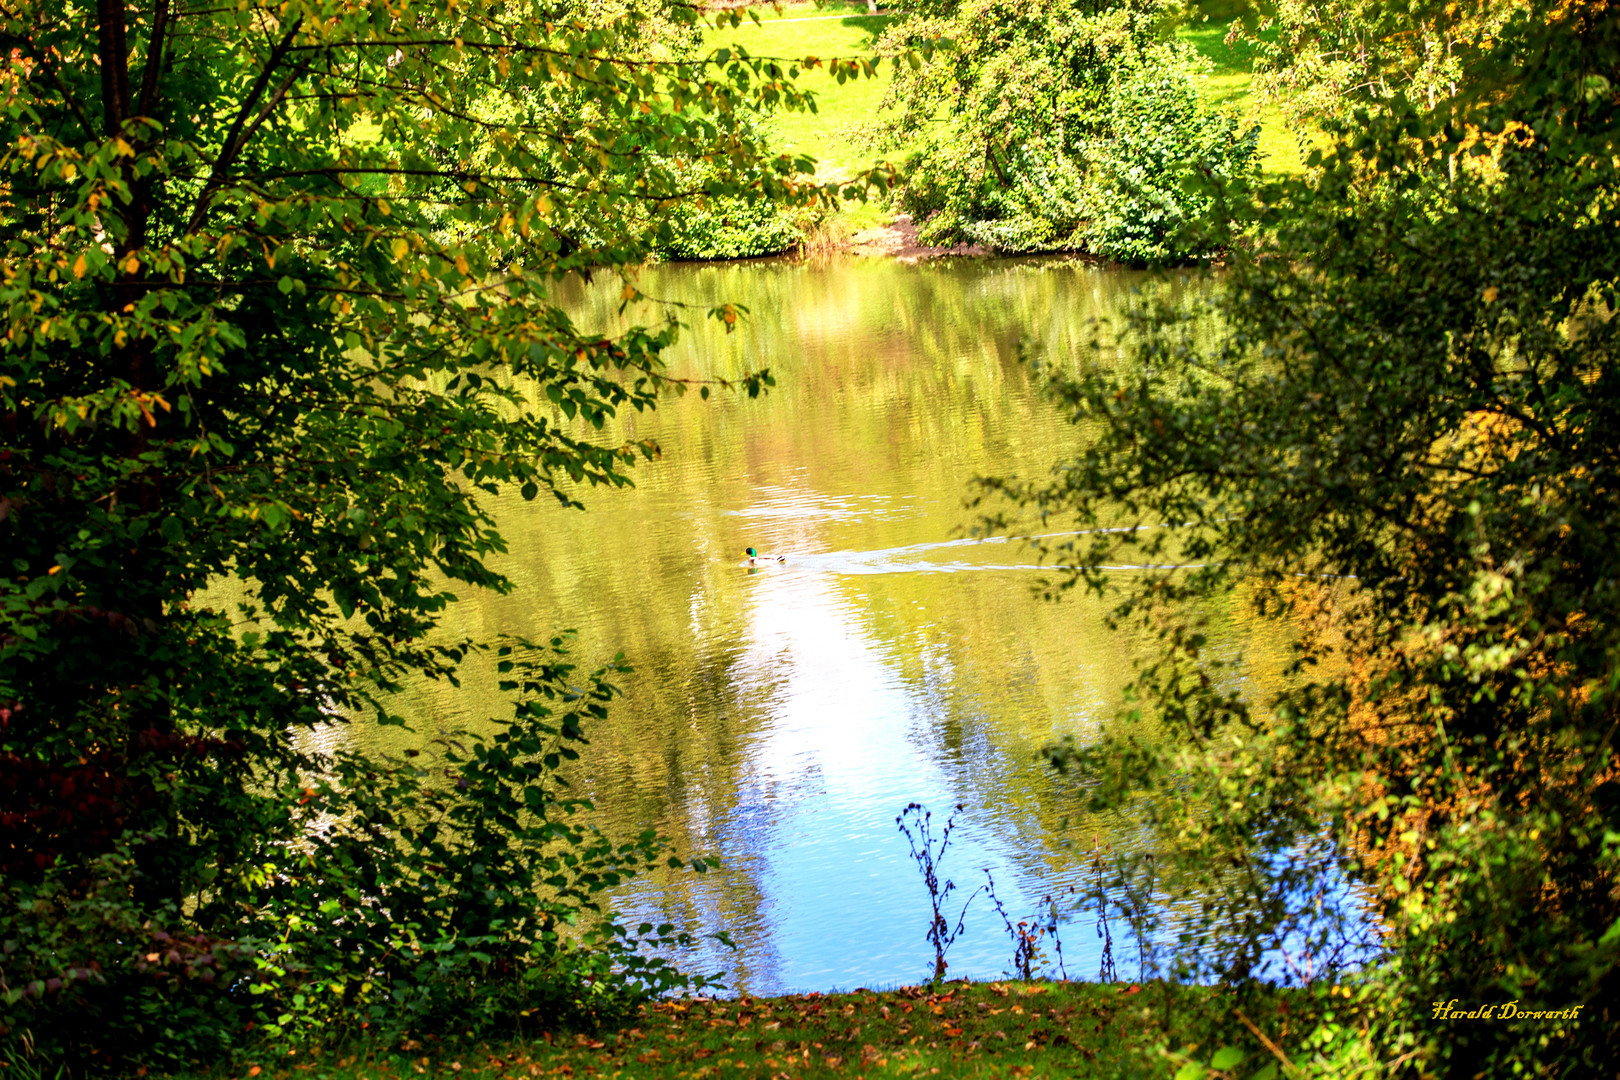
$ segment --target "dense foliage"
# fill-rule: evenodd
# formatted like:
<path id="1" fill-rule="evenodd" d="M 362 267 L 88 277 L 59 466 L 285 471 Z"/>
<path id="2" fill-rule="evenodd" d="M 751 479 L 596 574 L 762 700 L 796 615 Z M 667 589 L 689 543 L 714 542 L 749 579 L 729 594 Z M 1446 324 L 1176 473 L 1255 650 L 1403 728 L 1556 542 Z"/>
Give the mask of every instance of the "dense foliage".
<path id="1" fill-rule="evenodd" d="M 1295 122 L 1339 115 L 1347 102 L 1375 110 L 1397 99 L 1428 110 L 1458 93 L 1470 70 L 1516 16 L 1522 19 L 1527 9 L 1520 1 L 1395 5 L 1382 0 L 1283 0 L 1267 8 L 1263 21 L 1252 8 L 1247 21 L 1265 27 L 1262 34 L 1235 23 L 1233 35 L 1248 38 L 1259 54 L 1256 85 L 1259 93 Z"/>
<path id="2" fill-rule="evenodd" d="M 483 563 L 503 542 L 479 500 L 504 488 L 577 506 L 578 484 L 620 484 L 651 444 L 619 445 L 595 437 L 606 418 L 684 386 L 659 366 L 676 324 L 609 335 L 575 325 L 547 296 L 561 274 L 628 267 L 674 237 L 670 212 L 694 197 L 806 205 L 829 196 L 804 180 L 810 164 L 769 154 L 749 118 L 803 101 L 777 64 L 689 54 L 693 9 L 675 4 L 575 7 L 524 0 L 382 5 L 344 0 L 218 5 L 191 0 L 0 5 L 4 71 L 0 179 L 0 528 L 7 569 L 0 590 L 0 1059 L 96 1072 L 223 1052 L 243 1040 L 343 1017 L 375 1029 L 587 1020 L 680 977 L 642 956 L 633 937 L 669 943 L 671 928 L 624 929 L 589 917 L 600 889 L 665 857 L 653 836 L 612 843 L 591 833 L 553 777 L 611 694 L 607 671 L 581 680 L 552 646 L 457 642 L 433 631 L 455 588 L 507 588 Z M 428 716 L 422 738 L 444 736 L 430 764 L 365 759 L 348 750 L 347 725 L 401 723 L 389 695 L 406 676 L 451 679 L 471 659 L 511 691 L 514 711 L 457 740 Z"/>
<path id="3" fill-rule="evenodd" d="M 1209 228 L 1220 219 L 1206 181 L 1228 189 L 1249 173 L 1259 129 L 1240 132 L 1235 118 L 1201 109 L 1193 84 L 1195 57 L 1191 50 L 1168 40 L 1168 29 L 1181 10 L 1172 0 L 1123 0 L 1104 3 L 1046 0 L 1033 4 L 991 0 L 930 0 L 907 8 L 905 18 L 883 36 L 879 48 L 894 53 L 935 37 L 953 40 L 955 48 L 896 76 L 881 138 L 908 149 L 902 203 L 921 225 L 922 239 L 940 244 L 967 241 L 1010 252 L 1073 249 L 1140 264 L 1171 264 L 1210 255 Z"/>
<path id="4" fill-rule="evenodd" d="M 735 259 L 783 253 L 799 247 L 820 213 L 816 208 L 785 206 L 758 193 L 740 195 L 698 196 L 669 209 L 669 235 L 653 244 L 654 254 L 663 259 Z M 687 163 L 680 172 L 688 186 L 701 187 L 713 184 L 719 174 L 715 167 L 703 161 Z"/>
<path id="5" fill-rule="evenodd" d="M 1340 1024 L 1318 1049 L 1329 1066 L 1401 1061 L 1460 1076 L 1612 1074 L 1620 1058 L 1614 1002 L 1620 1001 L 1620 564 L 1613 538 L 1620 519 L 1615 431 L 1620 429 L 1620 190 L 1615 141 L 1620 119 L 1620 17 L 1605 5 L 1539 5 L 1476 46 L 1458 95 L 1435 108 L 1401 97 L 1335 128 L 1337 143 L 1310 179 L 1275 188 L 1255 209 L 1270 243 L 1235 266 L 1206 312 L 1142 308 L 1117 341 L 1052 386 L 1083 435 L 1081 449 L 1047 481 L 992 483 L 1014 499 L 1083 528 L 1141 525 L 1064 541 L 1069 583 L 1120 591 L 1116 617 L 1157 628 L 1163 646 L 1136 686 L 1144 707 L 1183 736 L 1178 749 L 1140 739 L 1128 722 L 1096 745 L 1058 748 L 1055 759 L 1086 777 L 1099 804 L 1146 790 L 1161 837 L 1158 888 L 1199 900 L 1197 917 L 1181 918 L 1186 962 L 1233 982 L 1336 974 L 1360 983 L 1377 1002 L 1365 1037 Z M 1211 597 L 1249 605 L 1291 633 L 1295 652 L 1289 681 L 1261 688 L 1195 615 Z M 1124 562 L 1158 567 L 1126 580 L 1100 567 Z"/>

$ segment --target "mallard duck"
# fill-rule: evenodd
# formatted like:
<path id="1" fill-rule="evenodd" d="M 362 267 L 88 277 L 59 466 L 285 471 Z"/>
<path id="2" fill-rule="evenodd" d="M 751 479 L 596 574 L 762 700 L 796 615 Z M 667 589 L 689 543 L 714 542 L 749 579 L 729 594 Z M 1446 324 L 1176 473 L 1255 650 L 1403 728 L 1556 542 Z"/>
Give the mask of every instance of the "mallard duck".
<path id="1" fill-rule="evenodd" d="M 751 546 L 745 549 L 748 565 L 756 566 L 772 562 L 785 563 L 785 556 L 779 555 L 762 554 Z"/>

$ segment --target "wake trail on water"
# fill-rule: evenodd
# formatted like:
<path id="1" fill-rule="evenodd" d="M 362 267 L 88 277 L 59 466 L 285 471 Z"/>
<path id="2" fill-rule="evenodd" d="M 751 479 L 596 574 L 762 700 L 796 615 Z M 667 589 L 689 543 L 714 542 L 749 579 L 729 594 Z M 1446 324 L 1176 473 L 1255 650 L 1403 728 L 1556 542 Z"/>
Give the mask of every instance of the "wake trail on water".
<path id="1" fill-rule="evenodd" d="M 970 558 L 941 559 L 936 556 L 946 553 L 971 553 L 1016 541 L 1030 541 L 1112 533 L 1127 533 L 1152 529 L 1190 527 L 1196 523 L 1127 526 L 1015 536 L 973 537 L 921 543 L 868 551 L 842 551 L 788 555 L 787 567 L 816 572 L 856 575 L 911 573 L 957 573 L 973 571 L 1067 571 L 1081 569 L 1128 572 L 1133 571 L 1195 569 L 1213 565 L 1208 563 L 1166 564 L 1131 563 L 1105 564 L 1084 567 L 1058 563 L 1013 563 L 980 561 Z"/>

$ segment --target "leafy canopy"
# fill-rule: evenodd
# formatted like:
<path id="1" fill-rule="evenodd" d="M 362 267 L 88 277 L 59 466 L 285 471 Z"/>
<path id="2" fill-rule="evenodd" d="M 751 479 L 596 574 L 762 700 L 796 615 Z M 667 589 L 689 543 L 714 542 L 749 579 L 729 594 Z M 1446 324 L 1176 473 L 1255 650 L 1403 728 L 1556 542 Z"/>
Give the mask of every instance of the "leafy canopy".
<path id="1" fill-rule="evenodd" d="M 1307 179 L 1273 188 L 1252 210 L 1265 244 L 1235 265 L 1205 309 L 1143 307 L 1112 343 L 1051 384 L 1081 434 L 1079 449 L 1046 479 L 989 483 L 1021 505 L 1092 531 L 1062 543 L 1068 583 L 1114 594 L 1118 617 L 1158 629 L 1160 646 L 1137 686 L 1145 707 L 1182 737 L 1148 744 L 1126 723 L 1095 745 L 1056 748 L 1054 759 L 1088 778 L 1100 804 L 1154 790 L 1145 806 L 1159 829 L 1163 889 L 1200 900 L 1201 916 L 1187 923 L 1183 961 L 1235 982 L 1356 975 L 1373 995 L 1365 1041 L 1327 1023 L 1306 1047 L 1341 1065 L 1415 1058 L 1455 1075 L 1610 1073 L 1620 1055 L 1611 1006 L 1620 996 L 1620 600 L 1614 534 L 1620 519 L 1615 433 L 1620 423 L 1620 286 L 1619 21 L 1610 7 L 1541 4 L 1475 47 L 1459 95 L 1436 104 L 1402 97 L 1335 129 L 1336 144 Z M 1196 613 L 1221 597 L 1250 605 L 1293 636 L 1293 664 L 1283 685 L 1259 686 L 1229 660 Z M 1459 1023 L 1433 1004 L 1454 1001 L 1464 1010 L 1509 1003 L 1556 1018 Z M 1122 562 L 1157 567 L 1125 580 L 1101 568 Z"/>
<path id="2" fill-rule="evenodd" d="M 540 1013 L 594 1015 L 609 967 L 655 989 L 672 976 L 561 933 L 603 887 L 661 857 L 655 838 L 604 847 L 576 822 L 550 774 L 612 692 L 604 671 L 579 688 L 555 648 L 508 647 L 515 712 L 474 742 L 446 744 L 431 771 L 345 752 L 344 723 L 396 723 L 387 694 L 409 672 L 452 678 L 475 645 L 428 637 L 457 587 L 507 588 L 483 563 L 503 543 L 480 498 L 507 488 L 577 506 L 578 484 L 620 485 L 653 443 L 619 445 L 598 436 L 606 418 L 685 387 L 658 359 L 679 330 L 674 321 L 611 335 L 575 325 L 548 292 L 562 274 L 619 271 L 635 300 L 629 267 L 672 240 L 671 213 L 694 198 L 813 204 L 834 194 L 808 182 L 811 162 L 770 154 L 751 119 L 766 108 L 808 108 L 788 63 L 694 50 L 696 10 L 674 3 L 591 6 L 525 0 L 64 3 L 0 5 L 4 71 L 0 177 L 0 518 L 5 564 L 0 586 L 0 938 L 28 944 L 0 959 L 0 1039 L 75 1063 L 218 1052 L 251 1020 L 276 1031 L 335 1014 L 400 1026 L 465 1014 L 473 1027 Z M 233 577 L 248 597 L 238 610 L 204 586 Z M 750 394 L 771 382 L 759 371 L 742 380 Z"/>

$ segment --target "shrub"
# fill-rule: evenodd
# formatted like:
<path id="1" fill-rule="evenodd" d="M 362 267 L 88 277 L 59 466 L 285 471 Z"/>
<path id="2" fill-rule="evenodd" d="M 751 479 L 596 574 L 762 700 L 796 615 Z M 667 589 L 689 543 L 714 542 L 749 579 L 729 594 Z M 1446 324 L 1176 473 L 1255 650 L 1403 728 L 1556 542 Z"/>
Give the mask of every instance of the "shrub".
<path id="1" fill-rule="evenodd" d="M 506 547 L 484 500 L 506 491 L 576 507 L 585 484 L 623 485 L 652 442 L 626 445 L 602 430 L 620 410 L 653 408 L 672 384 L 659 359 L 675 328 L 580 331 L 549 294 L 560 275 L 623 271 L 648 257 L 650 228 L 690 194 L 669 162 L 711 162 L 710 195 L 812 200 L 824 193 L 750 131 L 748 117 L 805 101 L 762 60 L 704 61 L 648 40 L 635 8 L 482 0 L 387 19 L 369 6 L 293 0 L 275 7 L 45 4 L 1 9 L 0 302 L 10 322 L 0 348 L 0 764 L 0 1053 L 46 1071 L 109 1072 L 224 1052 L 253 1035 L 443 1024 L 474 1031 L 515 1022 L 597 1022 L 634 999 L 681 983 L 641 942 L 677 943 L 672 931 L 626 932 L 597 909 L 603 889 L 667 856 L 654 836 L 611 843 L 588 830 L 554 778 L 611 692 L 604 672 L 575 688 L 559 644 L 492 657 L 482 645 L 444 640 L 438 624 L 459 589 L 510 589 L 485 561 Z M 397 690 L 408 681 L 457 679 L 465 661 L 503 665 L 516 712 L 440 745 L 433 759 L 371 760 L 345 750 L 345 725 L 399 725 Z M 657 15 L 692 30 L 693 8 L 659 1 Z"/>
<path id="2" fill-rule="evenodd" d="M 1077 230 L 1089 252 L 1114 260 L 1140 265 L 1162 265 L 1209 257 L 1217 247 L 1212 231 L 1219 223 L 1217 199 L 1237 198 L 1254 162 L 1260 131 L 1255 125 L 1242 132 L 1234 115 L 1202 112 L 1191 79 L 1184 70 L 1162 69 L 1135 73 L 1118 87 L 1111 100 L 1109 136 L 1087 142 L 1081 154 L 1090 164 L 1082 199 L 1084 225 Z"/>
<path id="3" fill-rule="evenodd" d="M 1083 250 L 1138 265 L 1176 263 L 1209 257 L 1223 227 L 1222 204 L 1209 191 L 1245 177 L 1253 162 L 1259 129 L 1240 133 L 1235 119 L 1201 110 L 1192 80 L 1194 53 L 1162 39 L 1178 9 L 1155 0 L 1121 0 L 1093 7 L 1060 0 L 1018 5 L 1001 0 L 926 0 L 883 36 L 881 47 L 893 53 L 937 35 L 952 38 L 958 47 L 898 76 L 887 106 L 897 114 L 881 125 L 876 138 L 908 148 L 901 202 L 919 223 L 921 239 L 939 244 L 969 241 L 1007 252 Z M 948 116 L 938 116 L 942 101 L 950 103 Z"/>
<path id="4" fill-rule="evenodd" d="M 0 1030 L 16 1058 L 25 1039 L 30 1055 L 75 1069 L 142 1062 L 166 1066 L 217 1058 L 261 1036 L 340 1038 L 362 1032 L 387 1039 L 412 1031 L 494 1032 L 609 1023 L 655 994 L 707 985 L 656 955 L 691 943 L 671 926 L 625 928 L 599 905 L 603 891 L 654 866 L 684 866 L 651 831 L 617 844 L 583 823 L 591 804 L 568 797 L 555 769 L 576 755 L 588 719 L 602 716 L 613 691 L 606 668 L 575 688 L 560 638 L 545 649 L 502 645 L 497 662 L 518 699 L 512 718 L 477 731 L 435 740 L 436 752 L 385 759 L 344 750 L 311 755 L 301 785 L 271 796 L 288 802 L 296 829 L 260 850 L 259 861 L 193 898 L 185 910 L 142 902 L 143 875 L 132 852 L 156 837 L 124 836 L 114 850 L 82 864 L 61 860 L 33 880 L 10 876 L 0 892 Z M 220 792 L 227 813 L 255 796 Z"/>

